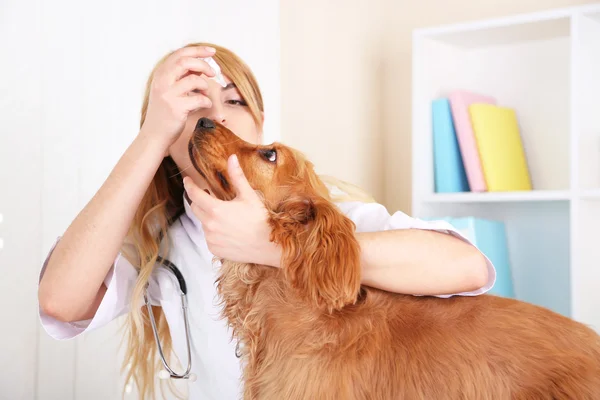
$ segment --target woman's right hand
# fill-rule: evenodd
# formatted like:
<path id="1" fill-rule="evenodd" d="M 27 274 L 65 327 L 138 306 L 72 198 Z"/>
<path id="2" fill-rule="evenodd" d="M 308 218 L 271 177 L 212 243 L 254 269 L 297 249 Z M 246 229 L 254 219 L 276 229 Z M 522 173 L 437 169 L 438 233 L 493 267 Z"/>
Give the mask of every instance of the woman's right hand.
<path id="1" fill-rule="evenodd" d="M 68 227 L 49 258 L 38 291 L 40 307 L 46 314 L 62 321 L 78 321 L 90 319 L 95 315 L 106 291 L 106 287 L 103 283 L 122 247 L 138 208 L 163 159 L 166 150 L 180 136 L 191 110 L 212 106 L 206 94 L 208 77 L 214 76 L 214 72 L 202 58 L 211 56 L 215 53 L 203 47 L 187 47 L 176 51 L 165 60 L 157 69 L 151 84 L 146 118 L 138 136 L 144 138 L 132 142 L 96 194 Z"/>
<path id="2" fill-rule="evenodd" d="M 166 148 L 176 141 L 183 130 L 187 120 L 188 114 L 200 108 L 212 108 L 212 103 L 205 92 L 208 87 L 208 82 L 201 74 L 210 77 L 215 77 L 215 72 L 202 58 L 212 57 L 216 51 L 212 48 L 200 46 L 193 46 L 180 49 L 169 56 L 157 69 L 150 87 L 149 100 L 145 119 L 140 132 L 162 142 Z"/>

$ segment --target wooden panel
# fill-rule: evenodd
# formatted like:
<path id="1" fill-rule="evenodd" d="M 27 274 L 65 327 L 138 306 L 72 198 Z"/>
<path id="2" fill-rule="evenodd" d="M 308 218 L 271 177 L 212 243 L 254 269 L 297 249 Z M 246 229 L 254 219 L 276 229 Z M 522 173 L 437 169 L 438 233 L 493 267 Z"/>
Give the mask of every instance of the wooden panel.
<path id="1" fill-rule="evenodd" d="M 80 175 L 78 167 L 81 157 L 79 145 L 83 139 L 82 130 L 82 76 L 81 72 L 82 24 L 83 3 L 66 0 L 60 0 L 53 2 L 43 2 L 42 7 L 42 31 L 38 59 L 43 60 L 41 94 L 44 109 L 41 115 L 42 151 L 42 247 L 45 252 L 64 231 L 78 212 Z M 40 340 L 37 395 L 40 400 L 59 398 L 65 400 L 74 399 L 73 386 L 74 374 L 75 341 L 54 341 L 40 328 Z"/>
<path id="2" fill-rule="evenodd" d="M 42 60 L 39 53 L 40 15 L 39 1 L 27 2 L 9 0 L 2 2 L 0 14 L 0 52 L 3 56 L 0 65 L 0 119 L 2 127 L 0 137 L 0 212 L 3 216 L 0 226 L 0 236 L 4 244 L 0 250 L 0 302 L 3 306 L 0 336 L 0 357 L 3 361 L 0 365 L 0 399 L 27 400 L 34 398 L 35 393 L 37 338 L 38 323 L 37 314 L 37 272 L 40 262 L 41 233 L 39 229 L 41 221 L 41 143 L 40 118 L 42 102 L 40 96 Z M 22 28 L 26 21 L 27 29 Z"/>

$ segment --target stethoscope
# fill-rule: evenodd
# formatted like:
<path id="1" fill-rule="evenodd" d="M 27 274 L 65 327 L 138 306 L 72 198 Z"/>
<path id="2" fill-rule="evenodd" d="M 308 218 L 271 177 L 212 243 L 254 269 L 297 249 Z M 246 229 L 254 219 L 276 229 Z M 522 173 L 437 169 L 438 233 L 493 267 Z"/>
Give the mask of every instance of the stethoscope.
<path id="1" fill-rule="evenodd" d="M 179 293 L 181 297 L 181 306 L 183 314 L 185 329 L 187 353 L 187 367 L 184 373 L 178 374 L 171 368 L 167 362 L 159 339 L 158 332 L 151 305 L 147 295 L 148 286 L 144 294 L 144 299 L 148 312 L 154 337 L 162 363 L 165 369 L 160 371 L 158 375 L 159 379 L 189 379 L 192 383 L 198 378 L 191 370 L 192 365 L 191 348 L 191 344 L 189 324 L 188 311 L 187 288 L 186 282 L 182 274 L 176 266 L 170 261 L 158 256 L 157 261 L 172 272 L 176 278 L 179 286 Z"/>
<path id="2" fill-rule="evenodd" d="M 195 373 L 191 373 L 192 362 L 191 353 L 191 343 L 188 312 L 187 285 L 182 273 L 171 261 L 158 256 L 156 261 L 170 270 L 174 275 L 178 282 L 181 299 L 181 305 L 184 319 L 187 353 L 187 367 L 184 373 L 180 374 L 176 373 L 169 365 L 165 358 L 158 334 L 158 331 L 150 302 L 147 295 L 148 286 L 146 286 L 146 290 L 144 294 L 144 299 L 150 319 L 152 330 L 162 363 L 165 369 L 160 371 L 158 375 L 159 379 L 187 379 L 192 382 L 196 381 L 197 377 Z M 240 347 L 239 341 L 236 346 L 235 353 L 236 357 L 241 358 Z"/>
<path id="3" fill-rule="evenodd" d="M 192 382 L 196 381 L 197 377 L 195 373 L 191 373 L 192 364 L 191 351 L 191 344 L 188 313 L 187 286 L 185 279 L 179 269 L 170 261 L 159 256 L 156 261 L 171 271 L 178 281 L 179 291 L 181 298 L 181 306 L 183 313 L 185 329 L 187 353 L 187 367 L 183 373 L 179 374 L 172 369 L 167 362 L 161 345 L 155 320 L 152 310 L 152 306 L 148 297 L 148 285 L 146 285 L 144 296 L 144 301 L 147 308 L 155 341 L 164 369 L 158 373 L 159 379 L 186 379 Z M 131 381 L 125 385 L 125 393 L 131 393 L 133 389 Z"/>
<path id="4" fill-rule="evenodd" d="M 196 381 L 197 375 L 191 372 L 192 365 L 191 348 L 191 342 L 188 312 L 187 285 L 182 273 L 172 262 L 158 255 L 156 262 L 160 264 L 171 271 L 178 281 L 179 291 L 181 298 L 181 306 L 183 314 L 185 330 L 187 355 L 187 367 L 183 373 L 179 374 L 174 371 L 169 365 L 165 357 L 162 346 L 159 339 L 158 330 L 152 310 L 152 306 L 148 297 L 148 285 L 146 285 L 144 296 L 144 300 L 149 316 L 154 338 L 164 369 L 158 373 L 159 379 L 186 379 L 192 382 Z M 241 358 L 240 347 L 239 341 L 236 346 L 235 353 L 236 357 Z M 124 390 L 129 394 L 132 390 L 131 384 L 127 383 Z"/>

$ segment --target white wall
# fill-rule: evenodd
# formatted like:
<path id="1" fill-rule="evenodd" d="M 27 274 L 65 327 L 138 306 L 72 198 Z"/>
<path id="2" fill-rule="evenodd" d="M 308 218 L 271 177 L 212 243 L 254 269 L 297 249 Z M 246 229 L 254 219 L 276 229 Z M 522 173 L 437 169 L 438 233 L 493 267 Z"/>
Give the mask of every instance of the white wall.
<path id="1" fill-rule="evenodd" d="M 119 337 L 116 324 L 73 341 L 55 342 L 39 326 L 37 314 L 37 278 L 42 261 L 51 245 L 96 191 L 137 132 L 144 83 L 155 61 L 165 53 L 190 41 L 210 41 L 229 47 L 245 59 L 257 76 L 265 97 L 266 115 L 265 137 L 267 141 L 278 140 L 280 119 L 279 1 L 275 0 L 190 1 L 122 1 L 84 2 L 73 0 L 3 0 L 0 4 L 0 164 L 0 213 L 5 216 L 0 231 L 6 245 L 0 251 L 0 302 L 3 306 L 0 339 L 0 399 L 120 399 L 121 388 L 118 375 L 120 363 L 117 356 Z"/>

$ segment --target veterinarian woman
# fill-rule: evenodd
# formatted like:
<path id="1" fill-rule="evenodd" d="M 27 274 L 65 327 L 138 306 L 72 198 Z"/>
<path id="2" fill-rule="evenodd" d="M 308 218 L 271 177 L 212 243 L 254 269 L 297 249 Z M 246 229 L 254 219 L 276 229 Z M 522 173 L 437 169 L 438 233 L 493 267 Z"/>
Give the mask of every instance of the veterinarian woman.
<path id="1" fill-rule="evenodd" d="M 198 379 L 188 381 L 189 399 L 237 399 L 241 389 L 240 363 L 235 354 L 236 347 L 217 306 L 215 282 L 218 265 L 212 263 L 213 255 L 242 262 L 262 264 L 280 268 L 281 251 L 269 238 L 266 211 L 257 194 L 251 189 L 234 157 L 229 159 L 228 175 L 238 194 L 234 201 L 222 202 L 205 192 L 207 184 L 191 165 L 188 153 L 188 142 L 199 117 L 208 117 L 224 124 L 245 141 L 258 143 L 262 141 L 263 105 L 258 85 L 250 70 L 240 59 L 225 48 L 204 44 L 192 44 L 165 56 L 158 64 L 149 78 L 141 112 L 141 129 L 97 193 L 78 215 L 51 250 L 40 274 L 39 295 L 41 323 L 50 336 L 57 339 L 69 339 L 98 328 L 121 315 L 128 313 L 125 371 L 143 398 L 154 392 L 156 376 L 162 367 L 144 302 L 146 284 L 164 354 L 175 372 L 185 371 L 187 358 L 186 331 L 175 276 L 156 262 L 158 253 L 173 262 L 184 276 L 188 289 L 192 371 Z M 366 201 L 352 201 L 361 193 L 349 184 L 330 182 L 331 192 L 342 211 L 356 223 L 358 239 L 362 249 L 362 282 L 366 285 L 400 293 L 446 297 L 454 295 L 477 295 L 487 292 L 495 282 L 495 267 L 469 241 L 444 223 L 427 223 L 398 212 L 390 215 L 382 205 Z M 212 57 L 220 67 L 226 82 L 225 88 L 214 80 L 215 73 L 203 58 Z"/>

